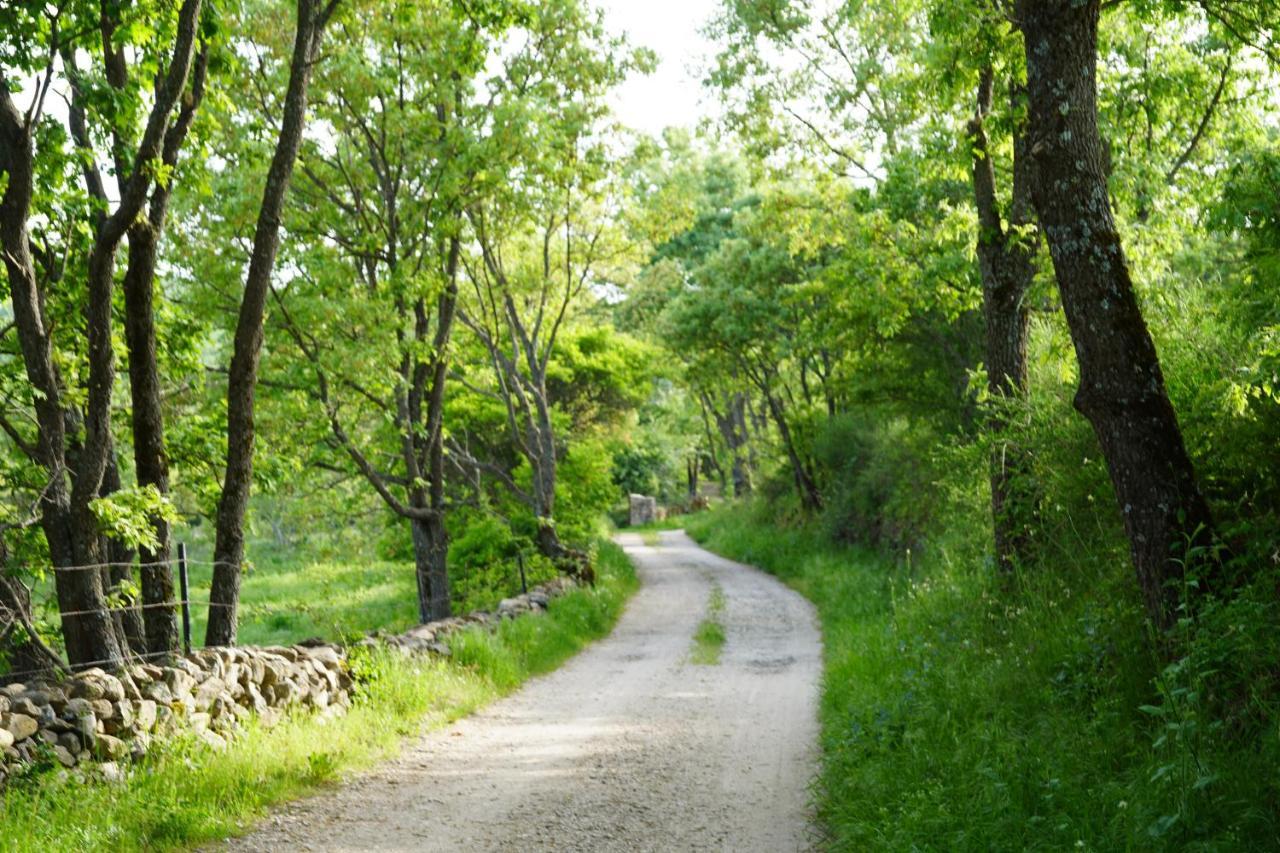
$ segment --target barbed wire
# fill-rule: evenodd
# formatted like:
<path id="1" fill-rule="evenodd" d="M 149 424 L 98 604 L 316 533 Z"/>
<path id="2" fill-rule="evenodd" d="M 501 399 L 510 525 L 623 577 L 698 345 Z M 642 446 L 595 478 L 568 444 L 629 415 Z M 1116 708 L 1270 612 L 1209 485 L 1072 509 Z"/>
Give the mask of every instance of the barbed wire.
<path id="1" fill-rule="evenodd" d="M 61 566 L 46 566 L 42 568 L 47 571 L 64 572 L 98 570 L 118 567 L 135 568 L 143 568 L 163 565 L 172 567 L 180 565 L 182 561 L 176 558 L 161 561 L 151 560 L 145 562 L 137 561 L 117 561 L 83 565 Z M 219 566 L 232 567 L 245 564 L 243 562 L 238 564 L 228 561 L 203 560 L 188 558 L 185 564 L 190 565 L 215 567 Z"/>
<path id="2" fill-rule="evenodd" d="M 240 606 L 239 601 L 235 604 L 202 600 L 186 599 L 169 602 L 163 602 L 144 604 L 134 604 L 73 611 L 59 611 L 57 615 L 61 617 L 88 615 L 102 613 L 117 613 L 167 607 L 177 608 L 183 604 L 190 606 L 218 607 L 231 608 Z M 243 606 L 247 610 L 255 605 L 248 604 Z"/>
<path id="3" fill-rule="evenodd" d="M 60 668 L 79 670 L 105 664 L 115 665 L 119 664 L 128 665 L 133 662 L 150 660 L 156 658 L 168 656 L 183 658 L 187 657 L 174 649 L 170 651 L 143 653 L 136 653 L 131 651 L 116 658 L 110 658 L 76 663 L 73 667 L 68 667 L 59 661 Z M 56 667 L 48 667 L 40 669 L 31 669 L 23 671 L 0 673 L 0 679 L 11 679 L 15 680 L 22 677 L 34 675 L 49 675 Z"/>
<path id="4" fill-rule="evenodd" d="M 176 608 L 184 604 L 192 604 L 190 600 L 180 601 L 124 605 L 74 611 L 58 611 L 60 617 L 87 615 L 98 613 L 116 613 L 168 607 Z"/>

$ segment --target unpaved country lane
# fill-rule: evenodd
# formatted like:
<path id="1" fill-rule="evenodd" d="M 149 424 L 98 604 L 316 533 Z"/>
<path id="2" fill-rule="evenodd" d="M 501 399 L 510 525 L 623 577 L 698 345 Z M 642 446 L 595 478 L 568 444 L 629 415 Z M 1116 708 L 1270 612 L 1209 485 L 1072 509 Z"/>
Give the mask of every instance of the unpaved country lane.
<path id="1" fill-rule="evenodd" d="M 814 840 L 806 807 L 809 784 L 815 772 L 820 641 L 811 605 L 772 577 L 701 550 L 681 532 L 668 532 L 651 548 L 636 534 L 618 538 L 636 563 L 642 584 L 611 636 L 590 647 L 556 672 L 532 681 L 517 693 L 420 741 L 398 759 L 323 794 L 292 805 L 228 847 L 238 850 L 591 851 L 789 851 L 809 849 Z M 720 664 L 694 666 L 687 657 L 715 584 L 723 590 L 726 642 Z"/>

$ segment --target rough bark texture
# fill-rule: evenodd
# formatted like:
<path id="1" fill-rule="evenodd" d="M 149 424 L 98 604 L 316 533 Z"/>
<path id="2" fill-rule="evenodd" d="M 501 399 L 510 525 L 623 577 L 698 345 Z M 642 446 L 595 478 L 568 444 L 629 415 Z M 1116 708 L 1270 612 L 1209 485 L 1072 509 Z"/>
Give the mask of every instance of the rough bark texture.
<path id="1" fill-rule="evenodd" d="M 1211 541 L 1211 514 L 1199 489 L 1165 385 L 1156 350 L 1140 311 L 1113 217 L 1107 188 L 1104 151 L 1097 124 L 1096 69 L 1100 0 L 1018 0 L 1017 13 L 1025 39 L 1036 211 L 1050 247 L 1064 308 L 1080 368 L 1080 384 L 1074 405 L 1091 423 L 1103 451 L 1123 517 L 1138 578 L 1151 619 L 1165 626 L 1172 620 L 1187 544 Z"/>
<path id="2" fill-rule="evenodd" d="M 137 482 L 142 486 L 154 486 L 163 496 L 169 492 L 168 461 L 165 440 L 153 305 L 153 286 L 158 234 L 157 207 L 153 199 L 150 222 L 133 226 L 129 233 L 128 269 L 124 280 L 126 341 L 128 345 L 134 455 Z M 162 517 L 154 517 L 153 521 L 158 545 L 154 550 L 142 549 L 140 555 L 147 651 L 154 653 L 176 650 L 178 638 L 177 610 L 164 604 L 175 602 L 173 577 L 169 562 L 171 555 L 169 523 Z M 163 203 L 158 215 L 163 220 Z"/>
<path id="3" fill-rule="evenodd" d="M 28 379 L 35 391 L 34 406 L 39 429 L 36 459 L 51 475 L 40 502 L 40 525 L 46 537 L 50 560 L 55 570 L 55 588 L 62 613 L 91 612 L 62 618 L 62 629 L 70 661 L 106 660 L 109 664 L 120 660 L 120 651 L 110 618 L 105 611 L 105 600 L 98 571 L 67 571 L 75 562 L 69 488 L 65 473 L 66 436 L 60 379 L 54 362 L 52 343 L 43 309 L 27 227 L 33 188 L 33 153 L 30 129 L 10 97 L 7 82 L 0 78 L 0 168 L 8 178 L 0 205 L 0 237 L 18 338 Z"/>
<path id="4" fill-rule="evenodd" d="M 279 243 L 284 203 L 305 126 L 309 84 L 324 26 L 336 2 L 324 5 L 319 0 L 298 0 L 296 31 L 281 127 L 263 193 L 235 334 L 228 381 L 227 410 L 227 451 L 223 485 L 217 512 L 211 602 L 205 644 L 212 646 L 233 645 L 236 640 L 241 567 L 244 556 L 244 520 L 251 487 L 254 444 L 254 404 L 267 298 Z"/>
<path id="5" fill-rule="evenodd" d="M 145 654 L 147 650 L 143 625 L 143 613 L 135 596 L 123 594 L 124 587 L 135 585 L 132 565 L 134 554 L 133 549 L 119 541 L 103 536 L 100 549 L 109 565 L 103 573 L 102 583 L 106 591 L 124 606 L 112 611 L 119 642 L 123 647 L 136 654 Z M 101 496 L 106 497 L 120 490 L 122 483 L 113 445 L 100 490 Z"/>
<path id="6" fill-rule="evenodd" d="M 146 218 L 135 221 L 128 231 L 127 267 L 122 286 L 125 299 L 125 327 L 131 395 L 133 446 L 136 478 L 139 486 L 153 486 L 165 497 L 169 492 L 169 478 L 154 311 L 154 285 L 159 241 L 164 229 L 172 183 L 154 187 Z M 168 521 L 162 515 L 152 518 L 158 544 L 154 550 L 140 548 L 141 586 L 147 652 L 155 654 L 178 650 L 178 616 L 171 560 L 171 533 Z M 162 154 L 163 163 L 173 168 L 203 97 L 209 53 L 204 48 L 196 61 L 190 93 L 184 100 L 176 120 L 166 134 Z"/>
<path id="7" fill-rule="evenodd" d="M 451 615 L 451 608 L 447 560 L 449 539 L 442 515 L 424 519 L 413 519 L 411 523 L 421 620 L 424 624 L 431 621 L 447 618 Z"/>
<path id="8" fill-rule="evenodd" d="M 433 342 L 433 358 L 427 396 L 426 437 L 426 465 L 428 473 L 428 505 L 433 514 L 426 520 L 424 532 L 428 555 L 426 602 L 427 621 L 451 616 L 451 609 L 447 560 L 449 537 L 444 521 L 446 508 L 444 460 L 444 431 L 443 427 L 445 395 L 449 364 L 449 347 L 456 315 L 458 296 L 457 278 L 461 246 L 459 238 L 451 240 L 446 272 L 448 284 L 437 305 L 436 332 Z"/>
<path id="9" fill-rule="evenodd" d="M 114 619 L 105 599 L 100 565 L 109 555 L 90 505 L 101 493 L 112 456 L 111 403 L 115 372 L 112 332 L 112 303 L 116 252 L 127 228 L 138 216 L 151 185 L 150 164 L 159 155 L 174 105 L 185 88 L 194 53 L 201 0 L 183 0 L 172 57 L 155 90 L 155 98 L 130 165 L 124 162 L 122 145 L 116 144 L 120 197 L 112 212 L 98 217 L 89 258 L 84 311 L 88 368 L 87 397 L 82 414 L 67 405 L 54 359 L 52 335 L 34 265 L 27 225 L 31 212 L 34 171 L 32 137 L 35 116 L 20 113 L 13 102 L 7 80 L 0 76 L 0 169 L 8 179 L 0 206 L 0 237 L 24 365 L 33 387 L 39 438 L 33 458 L 50 473 L 41 504 L 41 522 L 52 563 L 68 658 L 73 665 L 119 665 L 123 652 Z M 123 85 L 124 56 L 111 48 L 110 18 L 103 14 L 104 60 L 111 85 Z M 77 144 L 86 145 L 74 63 L 70 63 L 72 102 L 69 119 Z M 86 160 L 85 174 L 88 191 L 101 197 L 101 181 L 91 160 Z M 83 422 L 84 435 L 72 457 L 67 423 Z M 51 44 L 49 54 L 68 56 L 65 44 Z"/>
<path id="10" fill-rule="evenodd" d="M 998 567 L 1007 573 L 1026 561 L 1029 541 L 1026 529 L 1027 518 L 1035 512 L 1036 495 L 1027 483 L 1031 468 L 1025 452 L 1007 438 L 1007 401 L 1026 396 L 1028 380 L 1027 353 L 1030 317 L 1026 299 L 1034 278 L 1038 238 L 1026 228 L 1033 222 L 1028 142 L 1025 126 L 1015 134 L 1012 196 L 1006 222 L 998 201 L 995 172 L 984 122 L 992 110 L 994 77 L 991 67 L 982 70 L 977 95 L 976 113 L 969 130 L 974 144 L 973 181 L 979 224 L 977 251 L 983 288 L 983 309 L 986 331 L 986 360 L 989 392 L 996 405 L 987 427 L 996 439 L 989 465 L 995 554 Z"/>

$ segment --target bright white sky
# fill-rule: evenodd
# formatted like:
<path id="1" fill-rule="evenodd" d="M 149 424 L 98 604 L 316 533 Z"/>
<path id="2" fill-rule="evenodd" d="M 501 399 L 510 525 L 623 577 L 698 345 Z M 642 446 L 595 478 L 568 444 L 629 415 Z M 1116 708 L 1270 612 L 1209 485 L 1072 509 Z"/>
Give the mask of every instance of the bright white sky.
<path id="1" fill-rule="evenodd" d="M 617 90 L 613 98 L 616 115 L 623 124 L 652 136 L 669 126 L 684 126 L 692 129 L 704 115 L 714 112 L 714 104 L 701 87 L 702 70 L 715 48 L 698 32 L 718 9 L 721 0 L 594 0 L 606 15 L 606 25 L 611 32 L 627 32 L 633 45 L 654 49 L 659 58 L 659 67 L 649 76 L 635 76 Z"/>

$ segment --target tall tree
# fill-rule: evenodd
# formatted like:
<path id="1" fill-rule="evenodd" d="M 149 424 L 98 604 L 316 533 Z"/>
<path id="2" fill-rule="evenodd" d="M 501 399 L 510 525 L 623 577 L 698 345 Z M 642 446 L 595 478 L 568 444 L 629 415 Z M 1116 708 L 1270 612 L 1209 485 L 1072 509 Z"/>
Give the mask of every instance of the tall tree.
<path id="1" fill-rule="evenodd" d="M 54 569 L 68 657 L 75 665 L 120 663 L 124 651 L 104 595 L 102 574 L 94 568 L 108 559 L 94 508 L 113 460 L 111 408 L 115 371 L 112 312 L 117 248 L 144 206 L 156 174 L 175 106 L 185 90 L 196 49 L 201 0 L 185 0 L 170 23 L 167 55 L 160 59 L 153 101 L 135 141 L 131 111 L 117 106 L 131 101 L 129 96 L 103 110 L 111 119 L 114 167 L 119 199 L 111 206 L 95 161 L 86 155 L 81 164 L 87 189 L 97 203 L 86 267 L 83 305 L 87 372 L 83 407 L 77 405 L 62 378 L 55 357 L 54 331 L 48 315 L 47 278 L 38 276 L 29 229 L 37 169 L 34 140 L 58 60 L 68 61 L 80 48 L 72 34 L 97 33 L 102 41 L 89 55 L 96 56 L 111 87 L 135 92 L 144 82 L 140 73 L 129 74 L 126 45 L 117 30 L 122 23 L 120 7 L 49 6 L 5 32 L 20 38 L 30 34 L 45 47 L 42 55 L 25 46 L 5 56 L 18 55 L 19 62 L 0 70 L 0 166 L 7 179 L 0 207 L 0 236 L 23 360 L 32 389 L 38 430 L 32 458 L 48 472 L 49 481 L 41 500 L 41 521 Z M 67 123 L 83 150 L 84 103 L 77 93 L 79 72 L 72 61 L 62 68 L 74 92 Z M 35 73 L 34 92 L 25 113 L 15 104 L 12 71 Z M 43 66 L 31 64 L 32 54 L 45 57 Z"/>
<path id="2" fill-rule="evenodd" d="M 509 438 L 530 467 L 532 481 L 526 489 L 498 467 L 473 458 L 460 444 L 451 449 L 458 460 L 497 476 L 536 518 L 536 541 L 539 551 L 571 574 L 590 577 L 590 567 L 584 554 L 563 544 L 555 527 L 555 508 L 558 459 L 562 451 L 548 391 L 548 369 L 571 311 L 580 301 L 604 249 L 601 230 L 593 225 L 584 226 L 566 192 L 566 211 L 548 210 L 542 232 L 536 238 L 542 249 L 531 246 L 525 235 L 516 232 L 517 240 L 499 241 L 483 213 L 473 213 L 473 224 L 481 258 L 466 266 L 475 297 L 459 317 L 487 352 L 505 413 Z"/>
<path id="3" fill-rule="evenodd" d="M 172 179 L 154 185 L 145 217 L 140 217 L 129 227 L 127 266 L 122 284 L 125 303 L 125 327 L 132 408 L 132 429 L 134 464 L 138 485 L 153 488 L 162 496 L 169 495 L 169 464 L 165 438 L 161 374 L 159 362 L 154 300 L 157 258 L 174 184 Z M 169 520 L 161 513 L 151 517 L 155 530 L 155 547 L 140 547 L 141 585 L 147 652 L 157 654 L 178 649 L 177 611 L 172 605 L 175 600 Z M 177 118 L 165 136 L 161 157 L 162 167 L 170 173 L 177 168 L 180 153 L 204 96 L 211 47 L 205 44 L 197 57 L 190 90 L 182 101 Z"/>
<path id="4" fill-rule="evenodd" d="M 457 314 L 487 354 L 497 395 L 505 411 L 508 438 L 531 469 L 531 483 L 525 489 L 494 461 L 477 459 L 456 441 L 451 448 L 453 461 L 496 477 L 535 517 L 538 550 L 569 573 L 591 576 L 587 556 L 562 542 L 555 526 L 557 468 L 564 448 L 556 426 L 547 372 L 568 322 L 579 311 L 594 280 L 621 251 L 604 212 L 613 188 L 608 155 L 598 134 L 608 113 L 603 96 L 635 68 L 648 68 L 648 54 L 625 51 L 623 41 L 606 35 L 598 12 L 579 0 L 559 0 L 539 5 L 526 26 L 527 47 L 507 61 L 504 76 L 493 82 L 494 136 L 516 142 L 519 154 L 498 160 L 507 181 L 501 190 L 466 210 L 476 250 L 461 259 L 473 297 Z"/>
<path id="5" fill-rule="evenodd" d="M 254 403 L 263 336 L 263 326 L 271 278 L 278 250 L 285 201 L 306 122 L 308 93 L 313 70 L 318 58 L 325 28 L 340 0 L 298 0 L 294 42 L 289 69 L 289 79 L 276 146 L 265 182 L 235 333 L 228 380 L 226 465 L 217 513 L 210 611 L 205 644 L 213 646 L 234 645 L 237 632 L 237 614 L 244 549 L 244 522 L 252 480 L 254 444 Z"/>
<path id="6" fill-rule="evenodd" d="M 982 280 L 988 391 L 995 403 L 989 426 L 996 440 L 990 458 L 991 501 L 996 561 L 1005 572 L 1027 561 L 1026 518 L 1036 500 L 1025 482 L 1030 475 L 1030 464 L 1023 451 L 1004 436 L 1009 403 L 1026 397 L 1028 382 L 1027 351 L 1030 325 L 1029 292 L 1035 278 L 1038 237 L 1035 231 L 1026 122 L 1016 117 L 1013 122 L 1013 180 L 1007 214 L 1002 212 L 987 122 L 993 107 L 995 72 L 990 64 L 980 70 L 975 113 L 969 129 L 973 142 L 973 185 L 979 225 L 977 249 Z M 1008 86 L 1010 107 L 1017 107 L 1018 83 Z"/>
<path id="7" fill-rule="evenodd" d="M 1156 349 L 1142 315 L 1112 212 L 1107 183 L 1106 153 L 1098 128 L 1097 66 L 1100 1 L 1092 0 L 1019 0 L 1015 10 L 1024 37 L 1028 80 L 1029 120 L 1034 167 L 1033 198 L 1051 253 L 1063 305 L 1080 368 L 1080 382 L 1074 405 L 1090 422 L 1102 448 L 1130 542 L 1131 554 L 1149 615 L 1156 624 L 1167 625 L 1174 616 L 1178 593 L 1175 583 L 1188 568 L 1182 559 L 1190 547 L 1211 542 L 1212 520 L 1183 441 L 1177 417 L 1167 393 Z"/>

